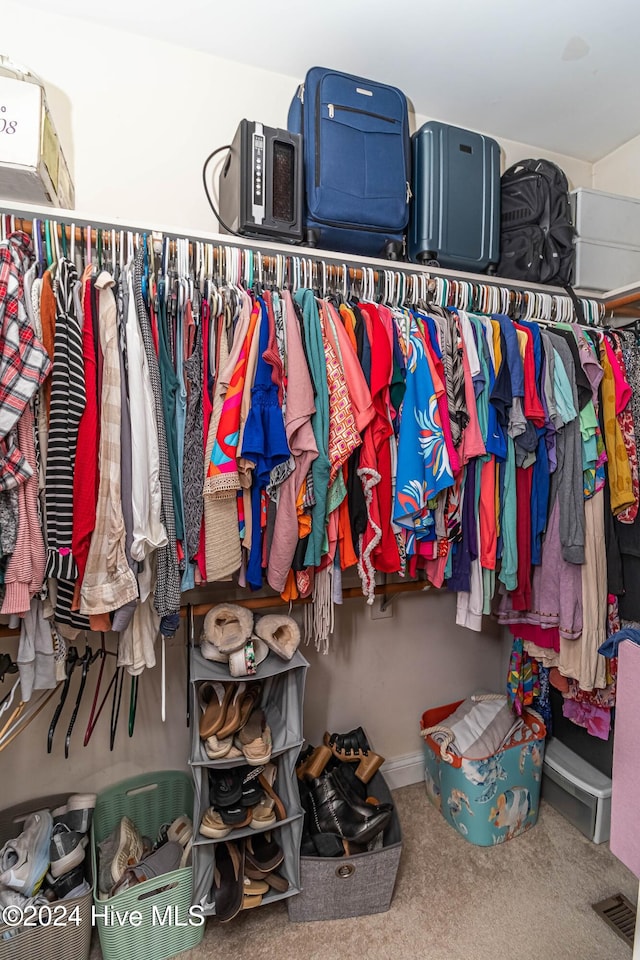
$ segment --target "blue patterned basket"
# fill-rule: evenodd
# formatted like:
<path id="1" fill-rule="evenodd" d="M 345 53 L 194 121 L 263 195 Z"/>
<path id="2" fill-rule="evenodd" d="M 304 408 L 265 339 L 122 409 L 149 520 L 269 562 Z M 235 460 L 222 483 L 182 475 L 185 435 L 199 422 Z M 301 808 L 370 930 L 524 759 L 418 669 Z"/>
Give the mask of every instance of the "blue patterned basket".
<path id="1" fill-rule="evenodd" d="M 546 729 L 542 718 L 533 710 L 525 707 L 524 725 L 500 751 L 485 758 L 473 760 L 448 754 L 449 762 L 442 757 L 440 745 L 429 734 L 424 737 L 425 781 L 428 797 L 460 835 L 473 844 L 484 846 L 496 845 L 520 835 L 536 824 L 538 814 Z M 463 701 L 426 711 L 422 716 L 421 729 L 442 725 Z"/>

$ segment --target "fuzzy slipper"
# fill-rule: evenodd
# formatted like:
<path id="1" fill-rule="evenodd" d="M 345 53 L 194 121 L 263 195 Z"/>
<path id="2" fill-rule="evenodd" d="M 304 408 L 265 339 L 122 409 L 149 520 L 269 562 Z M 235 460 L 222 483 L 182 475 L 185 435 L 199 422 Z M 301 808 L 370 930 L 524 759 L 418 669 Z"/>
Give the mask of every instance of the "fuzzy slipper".
<path id="1" fill-rule="evenodd" d="M 219 604 L 212 608 L 206 615 L 203 627 L 203 639 L 216 647 L 221 653 L 228 654 L 232 653 L 243 648 L 252 633 L 253 623 L 253 613 L 247 608 L 234 604 Z"/>
<path id="2" fill-rule="evenodd" d="M 300 630 L 295 620 L 285 615 L 268 615 L 260 618 L 255 625 L 255 633 L 279 656 L 286 661 L 290 661 L 294 655 L 300 643 Z"/>

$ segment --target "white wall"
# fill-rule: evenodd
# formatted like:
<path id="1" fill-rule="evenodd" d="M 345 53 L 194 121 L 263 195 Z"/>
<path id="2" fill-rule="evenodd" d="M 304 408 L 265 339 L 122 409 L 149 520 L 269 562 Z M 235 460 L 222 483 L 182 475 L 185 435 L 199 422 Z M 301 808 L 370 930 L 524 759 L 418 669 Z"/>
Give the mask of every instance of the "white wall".
<path id="1" fill-rule="evenodd" d="M 0 52 L 28 65 L 46 81 L 49 100 L 75 181 L 77 209 L 96 218 L 121 218 L 141 227 L 158 222 L 184 231 L 216 229 L 202 189 L 201 168 L 207 153 L 231 139 L 241 117 L 285 126 L 288 105 L 299 79 L 249 68 L 175 46 L 101 28 L 50 13 L 35 14 L 12 0 L 0 0 Z M 487 634 L 477 635 L 456 627 L 454 597 L 433 591 L 427 594 L 402 596 L 394 601 L 394 618 L 372 622 L 362 600 L 347 601 L 338 615 L 338 631 L 328 658 L 310 652 L 311 667 L 307 688 L 306 731 L 316 741 L 325 729 L 346 730 L 362 722 L 376 748 L 388 758 L 419 751 L 418 725 L 423 709 L 467 695 L 479 686 L 500 691 L 504 684 L 506 665 L 499 632 L 489 626 Z M 86 751 L 77 736 L 69 763 L 63 761 L 58 739 L 53 756 L 45 756 L 48 709 L 26 734 L 0 754 L 0 806 L 47 791 L 96 787 L 139 770 L 183 766 L 188 752 L 188 737 L 183 721 L 183 669 L 177 658 L 170 673 L 170 719 L 164 727 L 159 721 L 158 670 L 141 681 L 141 712 L 133 741 L 121 735 L 112 755 L 103 724 Z M 505 164 L 527 156 L 547 155 L 562 165 L 575 185 L 591 185 L 591 165 L 571 158 L 552 155 L 533 146 L 502 140 Z M 230 38 L 220 37 L 221 50 Z"/>
<path id="2" fill-rule="evenodd" d="M 611 193 L 632 197 L 640 197 L 640 135 L 624 144 L 616 150 L 593 165 L 593 171 L 592 186 L 596 189 Z"/>
<path id="3" fill-rule="evenodd" d="M 147 39 L 58 15 L 25 9 L 15 0 L 0 0 L 0 51 L 27 65 L 45 80 L 51 109 L 75 180 L 78 211 L 126 219 L 137 224 L 158 223 L 176 228 L 211 231 L 217 228 L 202 188 L 201 173 L 205 158 L 215 148 L 230 142 L 240 119 L 245 117 L 276 126 L 285 126 L 289 103 L 301 79 L 251 68 L 160 41 Z M 507 165 L 526 156 L 547 155 L 561 164 L 576 186 L 591 185 L 591 164 L 546 152 L 530 145 L 501 140 Z M 234 38 L 220 37 L 221 50 Z"/>

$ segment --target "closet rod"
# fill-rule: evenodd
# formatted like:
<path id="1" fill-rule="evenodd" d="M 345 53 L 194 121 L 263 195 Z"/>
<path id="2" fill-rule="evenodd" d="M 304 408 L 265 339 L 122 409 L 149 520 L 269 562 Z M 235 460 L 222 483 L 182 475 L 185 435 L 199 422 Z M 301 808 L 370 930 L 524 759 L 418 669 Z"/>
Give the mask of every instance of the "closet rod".
<path id="1" fill-rule="evenodd" d="M 424 275 L 429 278 L 441 277 L 450 280 L 462 281 L 520 292 L 543 293 L 567 298 L 567 292 L 563 287 L 520 281 L 489 275 L 458 271 L 398 261 L 390 261 L 367 257 L 350 255 L 289 244 L 281 244 L 256 238 L 245 238 L 191 229 L 177 230 L 172 226 L 152 225 L 142 227 L 123 221 L 94 217 L 70 210 L 38 205 L 18 204 L 2 201 L 0 208 L 0 215 L 11 216 L 24 222 L 36 219 L 47 220 L 66 227 L 75 226 L 77 239 L 78 224 L 91 225 L 92 229 L 107 230 L 120 231 L 147 235 L 155 240 L 166 236 L 172 239 L 187 239 L 219 247 L 251 250 L 267 257 L 277 254 L 300 258 L 318 264 L 326 263 L 360 270 L 364 267 L 410 275 Z M 601 298 L 576 290 L 576 296 L 601 302 Z M 350 279 L 361 280 L 361 274 Z"/>
<path id="2" fill-rule="evenodd" d="M 425 581 L 411 581 L 403 583 L 392 583 L 385 585 L 376 585 L 374 593 L 378 596 L 391 596 L 404 593 L 424 591 L 435 589 Z M 234 604 L 255 610 L 279 606 L 289 606 L 289 601 L 283 600 L 281 596 L 276 595 L 272 597 L 258 597 L 232 600 Z M 191 608 L 195 616 L 204 615 L 219 602 L 224 602 L 220 600 L 215 602 L 195 604 Z M 343 589 L 342 593 L 343 599 L 355 599 L 363 597 L 362 590 L 357 587 Z M 20 636 L 20 629 L 5 626 L 0 626 L 0 638 Z M 293 599 L 292 604 L 307 604 L 312 602 L 312 597 Z M 180 617 L 187 617 L 188 605 L 183 605 L 180 609 Z"/>
<path id="3" fill-rule="evenodd" d="M 435 589 L 426 581 L 412 581 L 404 583 L 396 583 L 377 585 L 374 591 L 376 596 L 386 596 Z M 289 601 L 283 599 L 279 596 L 259 597 L 243 599 L 234 599 L 230 602 L 253 610 L 279 606 L 289 606 Z M 363 599 L 363 594 L 360 587 L 344 588 L 342 594 L 343 599 Z M 192 611 L 195 616 L 204 615 L 216 605 L 215 603 L 200 603 L 192 606 Z M 307 604 L 313 602 L 312 597 L 294 599 L 293 604 Z M 180 616 L 184 618 L 187 614 L 187 607 L 183 605 L 180 609 Z"/>

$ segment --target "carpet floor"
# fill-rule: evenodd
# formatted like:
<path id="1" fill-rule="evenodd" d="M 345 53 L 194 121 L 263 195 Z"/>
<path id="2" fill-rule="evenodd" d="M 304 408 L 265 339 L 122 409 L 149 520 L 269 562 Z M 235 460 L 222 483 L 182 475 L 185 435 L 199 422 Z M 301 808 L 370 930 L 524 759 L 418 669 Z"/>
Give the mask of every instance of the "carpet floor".
<path id="1" fill-rule="evenodd" d="M 280 903 L 245 912 L 227 925 L 209 921 L 202 945 L 179 956 L 185 960 L 339 960 L 349 957 L 379 960 L 489 960 L 517 957 L 521 960 L 631 960 L 631 949 L 593 912 L 591 904 L 619 892 L 636 902 L 638 881 L 610 852 L 607 845 L 594 846 L 553 809 L 542 802 L 538 824 L 528 834 L 496 847 L 484 848 L 471 845 L 455 833 L 427 800 L 422 784 L 415 784 L 393 792 L 403 831 L 403 850 L 392 907 L 387 913 L 347 920 L 295 924 L 288 921 L 286 904 Z M 95 942 L 93 956 L 101 956 Z"/>

